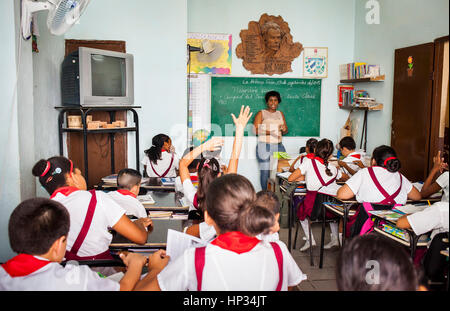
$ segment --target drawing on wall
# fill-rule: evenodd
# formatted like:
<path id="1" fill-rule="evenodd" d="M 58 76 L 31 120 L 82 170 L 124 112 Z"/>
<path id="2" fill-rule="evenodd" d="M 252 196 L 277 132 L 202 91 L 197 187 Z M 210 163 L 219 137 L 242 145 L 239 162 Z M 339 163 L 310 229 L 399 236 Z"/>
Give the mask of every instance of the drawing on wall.
<path id="1" fill-rule="evenodd" d="M 326 78 L 328 74 L 328 48 L 318 47 L 305 47 L 303 53 L 303 76 L 306 78 Z"/>
<path id="2" fill-rule="evenodd" d="M 212 51 L 209 53 L 191 53 L 190 73 L 224 74 L 231 74 L 232 56 L 232 34 L 216 34 L 194 33 L 188 33 L 187 44 L 198 47 L 202 47 L 202 41 L 206 39 L 212 46 Z"/>
<path id="3" fill-rule="evenodd" d="M 300 55 L 303 49 L 302 43 L 294 42 L 287 22 L 285 22 L 281 16 L 273 16 L 265 13 L 261 16 L 259 21 L 251 21 L 248 25 L 248 29 L 241 30 L 240 35 L 241 41 L 236 48 L 236 53 L 237 57 L 243 59 L 243 66 L 253 74 L 266 74 L 270 75 L 277 74 L 281 74 L 292 71 L 291 65 L 292 61 Z"/>

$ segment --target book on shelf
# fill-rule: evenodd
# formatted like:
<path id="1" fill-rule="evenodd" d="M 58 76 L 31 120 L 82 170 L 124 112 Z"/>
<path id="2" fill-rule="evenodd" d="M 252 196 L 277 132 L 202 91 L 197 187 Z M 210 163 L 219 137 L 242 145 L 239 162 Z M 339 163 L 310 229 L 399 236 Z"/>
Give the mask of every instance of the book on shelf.
<path id="1" fill-rule="evenodd" d="M 338 87 L 338 103 L 339 107 L 342 107 L 344 104 L 344 92 L 351 91 L 355 90 L 353 85 L 343 84 L 339 84 Z"/>
<path id="2" fill-rule="evenodd" d="M 339 65 L 340 80 L 350 80 L 354 79 L 373 78 L 380 76 L 380 65 L 369 64 L 365 62 L 355 62 L 353 63 L 343 64 Z"/>

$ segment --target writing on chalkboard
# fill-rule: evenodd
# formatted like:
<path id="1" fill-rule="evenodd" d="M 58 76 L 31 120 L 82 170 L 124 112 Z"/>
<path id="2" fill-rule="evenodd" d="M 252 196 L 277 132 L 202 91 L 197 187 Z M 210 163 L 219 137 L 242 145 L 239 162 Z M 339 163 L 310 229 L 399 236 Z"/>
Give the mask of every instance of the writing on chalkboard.
<path id="1" fill-rule="evenodd" d="M 279 92 L 282 100 L 278 108 L 284 114 L 289 131 L 286 136 L 320 136 L 320 115 L 321 83 L 320 79 L 269 78 L 219 77 L 212 76 L 211 79 L 211 123 L 215 129 L 220 129 L 219 133 L 214 133 L 217 135 L 233 135 L 224 130 L 233 125 L 229 116 L 232 113 L 237 114 L 240 110 L 241 105 L 249 105 L 254 117 L 258 111 L 266 108 L 265 99 L 265 95 L 267 91 L 275 90 Z M 245 135 L 252 135 L 251 131 Z"/>

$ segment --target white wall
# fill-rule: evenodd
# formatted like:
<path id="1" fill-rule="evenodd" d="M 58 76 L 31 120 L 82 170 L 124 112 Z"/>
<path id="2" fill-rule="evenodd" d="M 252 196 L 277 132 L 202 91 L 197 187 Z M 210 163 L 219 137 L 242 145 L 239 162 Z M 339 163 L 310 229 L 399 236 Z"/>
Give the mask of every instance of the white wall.
<path id="1" fill-rule="evenodd" d="M 269 0 L 248 0 L 244 1 L 236 0 L 223 1 L 217 0 L 188 0 L 188 32 L 219 33 L 232 34 L 232 44 L 233 48 L 232 61 L 232 76 L 250 76 L 250 72 L 242 66 L 242 59 L 237 58 L 235 52 L 236 47 L 241 41 L 239 34 L 242 29 L 247 29 L 249 21 L 258 21 L 263 13 L 276 16 L 280 15 L 289 25 L 294 41 L 302 43 L 304 47 L 328 47 L 329 62 L 328 69 L 328 78 L 323 79 L 322 84 L 320 128 L 320 137 L 330 139 L 336 143 L 338 139 L 338 129 L 343 126 L 348 115 L 347 111 L 338 110 L 336 89 L 339 82 L 339 64 L 346 63 L 353 61 L 354 42 L 354 0 L 319 0 L 315 1 L 301 0 L 297 1 L 281 0 L 277 1 Z M 257 190 L 260 189 L 258 165 L 255 152 L 256 144 L 256 137 L 245 138 L 239 166 L 239 173 L 244 175 L 250 179 Z M 283 143 L 289 153 L 296 153 L 309 137 L 283 137 Z M 303 53 L 292 64 L 293 72 L 280 75 L 273 75 L 277 77 L 302 77 L 302 61 Z M 228 157 L 227 149 L 231 150 L 232 138 L 227 138 L 223 156 Z"/>
<path id="2" fill-rule="evenodd" d="M 126 40 L 126 50 L 134 56 L 135 105 L 143 107 L 138 110 L 140 126 L 140 159 L 142 159 L 144 150 L 150 148 L 152 137 L 160 133 L 170 134 L 177 150 L 181 153 L 186 146 L 187 131 L 186 126 L 186 41 L 187 25 L 186 0 L 173 0 L 159 1 L 137 0 L 130 1 L 112 0 L 98 0 L 91 1 L 79 24 L 74 26 L 65 36 L 66 39 Z M 131 133 L 128 140 L 128 161 L 129 167 L 135 167 L 135 135 Z"/>
<path id="3" fill-rule="evenodd" d="M 365 17 L 369 10 L 365 8 L 366 1 L 356 1 L 355 16 L 355 61 L 362 61 L 381 65 L 382 71 L 386 76 L 385 82 L 379 83 L 365 83 L 358 85 L 361 89 L 366 89 L 372 97 L 384 104 L 384 111 L 368 113 L 368 151 L 371 152 L 376 147 L 383 144 L 390 144 L 393 96 L 394 70 L 394 61 L 395 49 L 431 42 L 435 39 L 449 34 L 449 0 L 431 0 L 427 1 L 417 0 L 379 0 L 380 8 L 380 24 L 367 24 Z"/>

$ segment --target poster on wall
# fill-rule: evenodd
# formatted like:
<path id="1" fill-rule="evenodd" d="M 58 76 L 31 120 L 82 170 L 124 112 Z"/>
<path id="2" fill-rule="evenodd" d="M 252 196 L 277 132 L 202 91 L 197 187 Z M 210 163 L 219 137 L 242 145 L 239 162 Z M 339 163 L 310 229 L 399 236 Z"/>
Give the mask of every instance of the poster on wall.
<path id="1" fill-rule="evenodd" d="M 230 75 L 231 74 L 232 54 L 232 34 L 216 34 L 194 33 L 188 33 L 187 45 L 188 44 L 195 47 L 202 47 L 206 39 L 210 47 L 210 53 L 200 52 L 190 52 L 190 64 L 188 64 L 187 72 L 194 73 L 219 74 Z"/>
<path id="2" fill-rule="evenodd" d="M 303 53 L 303 76 L 306 78 L 327 78 L 328 72 L 328 48 L 324 47 L 305 47 Z"/>

